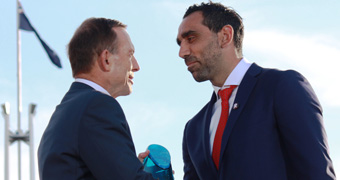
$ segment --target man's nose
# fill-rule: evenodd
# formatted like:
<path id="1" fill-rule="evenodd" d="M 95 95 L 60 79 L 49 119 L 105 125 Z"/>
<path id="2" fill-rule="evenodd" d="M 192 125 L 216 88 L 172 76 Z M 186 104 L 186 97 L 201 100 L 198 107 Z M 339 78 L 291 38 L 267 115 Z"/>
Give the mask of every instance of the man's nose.
<path id="1" fill-rule="evenodd" d="M 132 64 L 132 71 L 135 72 L 139 71 L 140 69 L 140 67 L 135 57 L 133 55 Z"/>
<path id="2" fill-rule="evenodd" d="M 190 50 L 188 46 L 185 44 L 183 43 L 180 45 L 179 56 L 184 59 L 186 56 L 190 55 Z"/>

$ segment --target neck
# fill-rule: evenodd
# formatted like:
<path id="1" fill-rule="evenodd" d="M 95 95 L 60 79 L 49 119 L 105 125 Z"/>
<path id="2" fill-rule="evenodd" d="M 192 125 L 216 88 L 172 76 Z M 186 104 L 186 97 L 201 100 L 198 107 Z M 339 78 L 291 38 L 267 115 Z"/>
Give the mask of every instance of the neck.
<path id="1" fill-rule="evenodd" d="M 96 82 L 96 79 L 90 75 L 86 73 L 82 73 L 75 75 L 74 79 L 75 78 L 80 78 L 88 80 L 96 83 L 98 84 L 100 83 Z"/>
<path id="2" fill-rule="evenodd" d="M 219 70 L 216 74 L 216 75 L 212 80 L 211 78 L 211 83 L 215 86 L 222 87 L 231 73 L 235 68 L 240 61 L 241 61 L 242 57 L 235 57 L 233 58 L 228 60 L 227 58 L 222 65 L 221 65 Z"/>
<path id="3" fill-rule="evenodd" d="M 96 74 L 98 73 L 89 72 L 91 73 L 80 73 L 76 75 L 75 74 L 75 78 L 80 78 L 88 80 L 93 82 L 104 88 L 104 89 L 110 93 L 110 92 L 103 81 L 103 76 L 99 75 Z"/>

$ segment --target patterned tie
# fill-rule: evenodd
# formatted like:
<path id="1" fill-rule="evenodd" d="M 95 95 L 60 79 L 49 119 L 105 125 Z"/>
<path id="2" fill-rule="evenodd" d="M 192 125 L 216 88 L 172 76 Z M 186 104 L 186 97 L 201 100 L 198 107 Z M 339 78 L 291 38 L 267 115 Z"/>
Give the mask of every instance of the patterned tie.
<path id="1" fill-rule="evenodd" d="M 219 163 L 221 147 L 222 138 L 225 127 L 227 123 L 227 121 L 229 114 L 229 99 L 233 91 L 233 89 L 237 87 L 237 85 L 230 85 L 230 87 L 219 91 L 218 93 L 221 98 L 222 102 L 221 101 L 222 107 L 221 114 L 218 126 L 216 132 L 213 145 L 213 152 L 212 154 L 213 160 L 218 170 L 219 168 Z"/>

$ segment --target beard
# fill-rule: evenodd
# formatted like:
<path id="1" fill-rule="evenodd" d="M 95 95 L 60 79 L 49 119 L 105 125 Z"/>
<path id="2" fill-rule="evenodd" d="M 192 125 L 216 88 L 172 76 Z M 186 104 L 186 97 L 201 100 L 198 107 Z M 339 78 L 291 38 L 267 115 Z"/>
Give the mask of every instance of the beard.
<path id="1" fill-rule="evenodd" d="M 199 63 L 187 69 L 192 73 L 194 79 L 198 82 L 202 82 L 207 80 L 211 80 L 218 71 L 219 67 L 219 63 L 221 60 L 222 53 L 219 48 L 219 46 L 217 40 L 209 43 L 203 50 L 201 58 L 197 58 L 196 56 L 190 56 L 186 58 L 185 59 L 186 62 L 192 62 L 196 61 Z"/>

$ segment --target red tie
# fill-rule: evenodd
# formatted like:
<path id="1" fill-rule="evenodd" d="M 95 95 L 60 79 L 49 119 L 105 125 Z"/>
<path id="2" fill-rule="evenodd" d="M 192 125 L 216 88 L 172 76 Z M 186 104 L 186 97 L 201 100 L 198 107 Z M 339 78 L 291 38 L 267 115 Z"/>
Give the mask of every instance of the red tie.
<path id="1" fill-rule="evenodd" d="M 227 88 L 219 91 L 218 93 L 221 98 L 222 102 L 221 101 L 222 107 L 221 114 L 218 126 L 216 132 L 213 145 L 213 152 L 212 154 L 213 160 L 218 170 L 219 168 L 219 163 L 221 147 L 222 138 L 225 127 L 227 123 L 227 121 L 229 114 L 229 99 L 233 91 L 233 89 L 237 87 L 237 85 L 229 85 L 231 86 Z"/>

